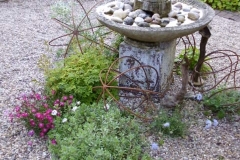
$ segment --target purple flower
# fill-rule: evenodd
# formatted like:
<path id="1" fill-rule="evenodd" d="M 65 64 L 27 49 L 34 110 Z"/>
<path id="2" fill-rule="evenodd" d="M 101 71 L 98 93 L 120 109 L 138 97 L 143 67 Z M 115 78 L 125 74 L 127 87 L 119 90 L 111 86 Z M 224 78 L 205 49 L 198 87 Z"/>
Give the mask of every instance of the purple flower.
<path id="1" fill-rule="evenodd" d="M 35 97 L 37 100 L 41 100 L 41 95 L 37 93 L 36 92 Z"/>
<path id="2" fill-rule="evenodd" d="M 32 141 L 29 141 L 28 144 L 30 146 L 34 145 L 33 144 Z"/>
<path id="3" fill-rule="evenodd" d="M 28 133 L 28 136 L 32 137 L 34 135 L 34 131 L 32 130 L 31 129 Z"/>
<path id="4" fill-rule="evenodd" d="M 158 150 L 159 148 L 158 144 L 153 142 L 151 145 L 151 150 Z"/>
<path id="5" fill-rule="evenodd" d="M 43 128 L 44 126 L 44 124 L 40 122 L 39 125 L 38 123 L 39 128 Z"/>
<path id="6" fill-rule="evenodd" d="M 56 145 L 57 143 L 55 139 L 52 139 L 51 142 L 53 145 Z"/>
<path id="7" fill-rule="evenodd" d="M 66 104 L 64 102 L 60 102 L 60 106 L 64 106 Z"/>
<path id="8" fill-rule="evenodd" d="M 70 94 L 69 99 L 73 99 L 73 95 L 71 95 Z"/>

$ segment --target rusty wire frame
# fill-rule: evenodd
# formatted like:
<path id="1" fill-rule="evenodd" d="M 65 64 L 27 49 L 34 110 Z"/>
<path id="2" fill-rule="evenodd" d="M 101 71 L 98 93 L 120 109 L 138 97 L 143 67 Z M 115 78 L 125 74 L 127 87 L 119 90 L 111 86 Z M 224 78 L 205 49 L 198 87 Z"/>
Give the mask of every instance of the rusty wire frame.
<path id="1" fill-rule="evenodd" d="M 101 95 L 99 96 L 99 100 L 103 99 L 105 106 L 107 102 L 107 97 L 111 97 L 111 98 L 119 107 L 119 108 L 128 112 L 145 121 L 151 121 L 154 116 L 153 112 L 159 109 L 157 108 L 155 101 L 156 98 L 163 98 L 165 94 L 168 90 L 168 88 L 164 88 L 161 92 L 155 92 L 149 88 L 149 80 L 146 73 L 146 69 L 152 69 L 158 74 L 156 69 L 154 67 L 147 65 L 142 65 L 136 58 L 125 56 L 127 57 L 122 57 L 115 60 L 108 69 L 102 70 L 99 74 L 100 81 L 103 86 L 95 86 L 94 89 L 102 89 Z M 199 58 L 198 65 L 206 64 L 210 67 L 212 71 L 208 73 L 202 73 L 198 71 L 195 66 L 194 73 L 192 74 L 197 73 L 200 77 L 204 75 L 213 75 L 214 79 L 214 83 L 213 86 L 205 90 L 191 85 L 192 89 L 201 93 L 209 91 L 216 88 L 219 84 L 225 80 L 226 84 L 232 74 L 233 76 L 234 86 L 226 89 L 239 89 L 240 87 L 236 85 L 236 74 L 240 69 L 237 68 L 240 60 L 240 56 L 236 53 L 232 51 L 228 50 L 218 50 L 207 54 L 204 52 L 206 48 L 206 44 L 201 46 L 200 47 L 200 57 L 204 57 L 203 60 Z M 49 45 L 54 46 L 67 46 L 64 56 L 64 59 L 67 54 L 74 37 L 77 39 L 77 44 L 79 49 L 82 54 L 84 54 L 81 44 L 81 42 L 78 37 L 81 36 L 91 42 L 89 45 L 90 46 L 94 43 L 98 45 L 102 45 L 102 43 L 97 41 L 96 39 L 92 39 L 81 33 L 89 30 L 94 34 L 94 29 L 101 27 L 103 27 L 102 25 L 98 26 L 93 26 L 90 19 L 88 15 L 95 7 L 103 1 L 102 0 L 94 4 L 87 12 L 80 0 L 76 0 L 83 10 L 85 14 L 83 18 L 77 26 L 75 22 L 72 10 L 72 17 L 73 27 L 55 18 L 54 20 L 58 23 L 63 27 L 68 29 L 70 33 L 55 38 L 49 42 Z M 143 71 L 146 81 L 146 88 L 141 88 L 139 84 L 126 74 L 132 72 L 139 69 Z M 130 58 L 137 62 L 138 66 L 129 69 L 121 73 L 118 68 L 114 67 L 125 58 Z M 186 53 L 187 48 L 192 47 L 193 50 L 196 49 L 196 41 L 193 35 L 189 35 L 179 39 L 178 44 L 181 40 L 184 44 L 185 50 L 185 61 L 187 60 Z M 214 71 L 214 68 L 209 61 L 217 59 L 218 58 L 228 58 L 229 62 L 229 66 L 226 67 L 217 71 Z M 117 90 L 120 98 L 127 99 L 136 99 L 140 103 L 136 104 L 134 101 L 134 106 L 130 107 L 125 103 L 117 98 L 111 91 L 112 89 Z M 135 87 L 119 86 L 113 85 L 113 82 L 119 82 L 123 77 L 128 79 Z M 58 45 L 51 44 L 56 40 L 67 36 L 71 36 L 70 41 L 66 44 L 62 45 Z M 218 81 L 215 75 L 224 71 L 228 69 L 231 71 Z M 90 26 L 89 28 L 81 29 L 79 30 L 85 18 L 88 21 Z M 104 42 L 103 46 L 116 53 L 118 52 L 116 49 L 105 43 Z M 114 75 L 113 79 L 109 80 L 110 75 Z M 183 77 L 182 81 L 187 81 L 189 80 Z M 186 89 L 187 86 L 183 86 L 182 89 Z M 216 92 L 214 95 L 210 95 L 209 98 L 217 94 Z M 184 63 L 183 59 L 179 65 Z M 202 39 L 205 37 L 202 33 Z M 218 54 L 223 54 L 220 56 L 216 55 Z M 155 82 L 156 86 L 159 82 Z M 159 80 L 159 75 L 157 75 L 157 76 Z M 227 52 L 232 54 L 225 53 Z M 237 59 L 234 61 L 233 59 Z"/>

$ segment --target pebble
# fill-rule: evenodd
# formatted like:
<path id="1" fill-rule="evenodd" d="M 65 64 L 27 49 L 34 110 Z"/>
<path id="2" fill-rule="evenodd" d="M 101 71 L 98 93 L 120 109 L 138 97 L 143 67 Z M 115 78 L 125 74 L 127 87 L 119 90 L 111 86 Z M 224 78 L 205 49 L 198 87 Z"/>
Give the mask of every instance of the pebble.
<path id="1" fill-rule="evenodd" d="M 146 13 L 142 13 L 137 16 L 140 17 L 144 19 L 148 16 L 147 15 Z"/>
<path id="2" fill-rule="evenodd" d="M 160 26 L 162 27 L 166 27 L 167 23 L 168 25 L 170 21 L 168 18 L 162 18 L 161 21 Z"/>
<path id="3" fill-rule="evenodd" d="M 150 27 L 150 24 L 146 22 L 139 22 L 138 25 L 140 27 Z"/>
<path id="4" fill-rule="evenodd" d="M 104 14 L 113 14 L 114 10 L 112 9 L 113 8 L 108 7 L 104 8 L 104 12 L 103 10 Z"/>
<path id="5" fill-rule="evenodd" d="M 195 12 L 199 14 L 200 14 L 200 11 L 198 10 L 199 9 L 193 8 L 189 11 L 191 12 Z"/>
<path id="6" fill-rule="evenodd" d="M 146 17 L 144 20 L 145 22 L 150 23 L 154 20 L 150 17 Z"/>
<path id="7" fill-rule="evenodd" d="M 178 15 L 177 18 L 178 22 L 179 22 L 183 23 L 185 20 L 185 16 L 183 15 Z"/>
<path id="8" fill-rule="evenodd" d="M 136 12 L 130 12 L 128 16 L 134 18 L 136 18 L 138 16 Z"/>
<path id="9" fill-rule="evenodd" d="M 158 26 L 161 22 L 161 19 L 160 18 L 156 18 L 150 23 L 154 24 L 158 24 Z"/>
<path id="10" fill-rule="evenodd" d="M 152 19 L 159 18 L 160 18 L 160 15 L 158 13 L 154 13 L 156 14 L 153 14 Z"/>
<path id="11" fill-rule="evenodd" d="M 183 6 L 182 7 L 182 3 L 178 2 L 173 5 L 173 6 L 181 10 Z"/>
<path id="12" fill-rule="evenodd" d="M 160 28 L 162 26 L 155 24 L 150 24 L 150 27 L 156 28 Z"/>
<path id="13" fill-rule="evenodd" d="M 189 12 L 188 14 L 188 18 L 195 21 L 196 19 L 197 21 L 200 17 L 200 15 L 198 13 L 194 12 Z"/>
<path id="14" fill-rule="evenodd" d="M 135 11 L 137 15 L 137 16 L 142 13 L 146 13 L 142 10 L 140 9 L 139 9 L 135 10 Z"/>
<path id="15" fill-rule="evenodd" d="M 125 11 L 126 10 L 132 11 L 133 8 L 132 7 L 130 4 L 124 4 L 123 10 Z"/>
<path id="16" fill-rule="evenodd" d="M 127 11 L 122 11 L 124 10 L 120 9 L 115 11 L 114 12 L 112 16 L 115 17 L 117 17 L 121 19 L 123 19 L 127 17 L 128 13 Z"/>
<path id="17" fill-rule="evenodd" d="M 144 19 L 140 17 L 136 17 L 134 21 L 135 22 L 137 23 L 144 22 Z"/>
<path id="18" fill-rule="evenodd" d="M 121 18 L 112 16 L 111 19 L 113 21 L 119 23 L 123 23 L 123 20 Z"/>
<path id="19" fill-rule="evenodd" d="M 124 3 L 123 2 L 115 1 L 115 7 L 117 7 L 119 9 L 123 9 L 124 7 Z"/>
<path id="20" fill-rule="evenodd" d="M 181 9 L 185 12 L 190 12 L 191 8 L 190 6 L 186 6 L 186 5 Z"/>
<path id="21" fill-rule="evenodd" d="M 178 13 L 177 11 L 172 11 L 167 15 L 170 17 L 176 17 Z"/>
<path id="22" fill-rule="evenodd" d="M 123 21 L 124 21 L 124 24 L 128 25 L 132 25 L 134 23 L 134 19 L 130 17 L 126 17 Z"/>

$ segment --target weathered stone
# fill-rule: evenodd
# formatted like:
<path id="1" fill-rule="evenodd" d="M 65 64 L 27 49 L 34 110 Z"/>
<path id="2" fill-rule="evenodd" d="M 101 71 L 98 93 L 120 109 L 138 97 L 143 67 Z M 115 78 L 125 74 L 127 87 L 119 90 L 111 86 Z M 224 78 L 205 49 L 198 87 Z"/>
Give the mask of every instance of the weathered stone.
<path id="1" fill-rule="evenodd" d="M 161 21 L 160 26 L 162 27 L 166 27 L 166 25 L 168 25 L 170 21 L 169 18 L 162 18 Z"/>
<path id="2" fill-rule="evenodd" d="M 128 13 L 127 11 L 122 11 L 124 10 L 120 9 L 115 11 L 114 12 L 112 16 L 115 17 L 117 17 L 123 19 L 127 17 Z"/>
<path id="3" fill-rule="evenodd" d="M 182 3 L 178 2 L 174 4 L 173 7 L 175 7 L 181 10 L 182 8 Z"/>
<path id="4" fill-rule="evenodd" d="M 171 1 L 169 0 L 135 0 L 134 5 L 134 9 L 141 9 L 146 11 L 150 11 L 154 13 L 157 13 L 162 16 L 167 16 L 168 14 L 171 10 Z"/>
<path id="5" fill-rule="evenodd" d="M 134 21 L 137 23 L 144 22 L 144 19 L 140 17 L 136 17 Z"/>
<path id="6" fill-rule="evenodd" d="M 176 11 L 172 11 L 167 15 L 170 17 L 177 17 L 175 16 L 179 13 Z"/>
<path id="7" fill-rule="evenodd" d="M 150 27 L 156 28 L 160 28 L 162 26 L 155 24 L 150 24 Z"/>
<path id="8" fill-rule="evenodd" d="M 156 24 L 160 25 L 161 21 L 161 19 L 160 18 L 156 18 L 150 23 L 155 24 Z"/>
<path id="9" fill-rule="evenodd" d="M 198 13 L 194 12 L 189 12 L 188 14 L 188 18 L 195 21 L 196 19 L 197 21 L 200 17 L 200 15 Z"/>
<path id="10" fill-rule="evenodd" d="M 136 18 L 138 15 L 135 11 L 134 12 L 130 12 L 128 15 L 129 17 Z"/>
<path id="11" fill-rule="evenodd" d="M 189 11 L 191 12 L 195 12 L 199 14 L 200 12 L 201 11 L 195 8 L 193 8 Z"/>
<path id="12" fill-rule="evenodd" d="M 185 16 L 183 15 L 177 15 L 177 19 L 179 23 L 180 21 L 182 24 L 185 20 Z"/>
<path id="13" fill-rule="evenodd" d="M 160 15 L 158 13 L 154 13 L 156 14 L 153 14 L 152 19 L 159 18 L 160 18 Z"/>
<path id="14" fill-rule="evenodd" d="M 121 18 L 117 17 L 111 17 L 111 20 L 118 23 L 123 23 L 123 20 Z"/>
<path id="15" fill-rule="evenodd" d="M 130 17 L 126 17 L 123 21 L 124 21 L 124 24 L 128 25 L 132 25 L 134 23 L 134 19 Z"/>
<path id="16" fill-rule="evenodd" d="M 117 9 L 122 9 L 122 11 L 124 7 L 124 3 L 123 2 L 115 1 L 115 5 L 116 3 L 115 7 L 119 8 Z"/>
<path id="17" fill-rule="evenodd" d="M 148 65 L 153 67 L 156 69 L 157 73 L 153 69 L 149 69 L 145 68 L 144 70 L 141 68 L 135 70 L 131 70 L 126 73 L 127 76 L 132 78 L 135 82 L 139 83 L 139 86 L 143 89 L 147 89 L 158 92 L 165 88 L 162 87 L 168 86 L 170 81 L 172 77 L 173 66 L 176 47 L 176 41 L 175 39 L 168 42 L 156 43 L 144 43 L 130 40 L 126 38 L 125 42 L 120 43 L 119 54 L 119 58 L 127 56 L 130 58 L 125 58 L 120 61 L 119 67 L 119 71 L 122 73 L 130 69 L 139 65 L 135 60 L 129 57 L 134 57 L 143 65 Z M 129 81 L 129 79 L 122 75 L 119 80 L 119 85 L 128 87 L 135 86 L 133 82 Z M 147 82 L 150 82 L 148 88 L 147 88 Z"/>
<path id="18" fill-rule="evenodd" d="M 125 11 L 126 10 L 132 11 L 133 8 L 132 7 L 130 4 L 124 4 L 123 10 Z"/>
<path id="19" fill-rule="evenodd" d="M 148 23 L 152 22 L 152 18 L 151 17 L 147 17 L 143 20 Z"/>
<path id="20" fill-rule="evenodd" d="M 147 17 L 146 13 L 142 13 L 137 16 L 140 17 L 144 19 Z"/>
<path id="21" fill-rule="evenodd" d="M 112 9 L 113 8 L 108 7 L 104 8 L 104 12 L 103 10 L 104 14 L 113 14 L 114 10 Z"/>
<path id="22" fill-rule="evenodd" d="M 186 6 L 186 5 L 181 9 L 185 12 L 190 12 L 191 8 L 190 6 Z"/>
<path id="23" fill-rule="evenodd" d="M 150 24 L 146 22 L 139 22 L 138 25 L 140 27 L 150 27 Z"/>

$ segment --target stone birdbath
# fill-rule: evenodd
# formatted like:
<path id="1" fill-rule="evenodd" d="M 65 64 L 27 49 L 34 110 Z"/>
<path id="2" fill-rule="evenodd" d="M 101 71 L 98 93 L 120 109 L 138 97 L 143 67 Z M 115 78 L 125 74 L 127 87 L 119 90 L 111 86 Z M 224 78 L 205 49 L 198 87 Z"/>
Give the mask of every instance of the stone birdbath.
<path id="1" fill-rule="evenodd" d="M 120 44 L 119 53 L 119 58 L 127 56 L 133 57 L 139 61 L 143 65 L 148 65 L 153 67 L 157 70 L 158 74 L 155 73 L 150 70 L 146 70 L 148 77 L 152 82 L 158 81 L 156 85 L 152 85 L 151 90 L 158 92 L 160 92 L 169 85 L 172 78 L 172 74 L 176 48 L 176 39 L 193 33 L 202 29 L 208 25 L 214 16 L 215 14 L 214 10 L 206 4 L 198 0 L 136 0 L 132 1 L 125 3 L 117 1 L 110 2 L 100 6 L 97 9 L 97 19 L 104 25 L 112 30 L 117 32 L 125 36 L 125 40 Z M 128 76 L 142 84 L 142 89 L 146 89 L 144 85 L 146 82 L 146 77 L 144 77 L 142 72 L 127 72 Z M 119 71 L 123 72 L 138 64 L 129 59 L 120 61 Z M 120 86 L 131 86 L 125 78 L 120 78 L 119 83 Z M 131 65 L 129 65 L 129 61 L 131 61 Z"/>

